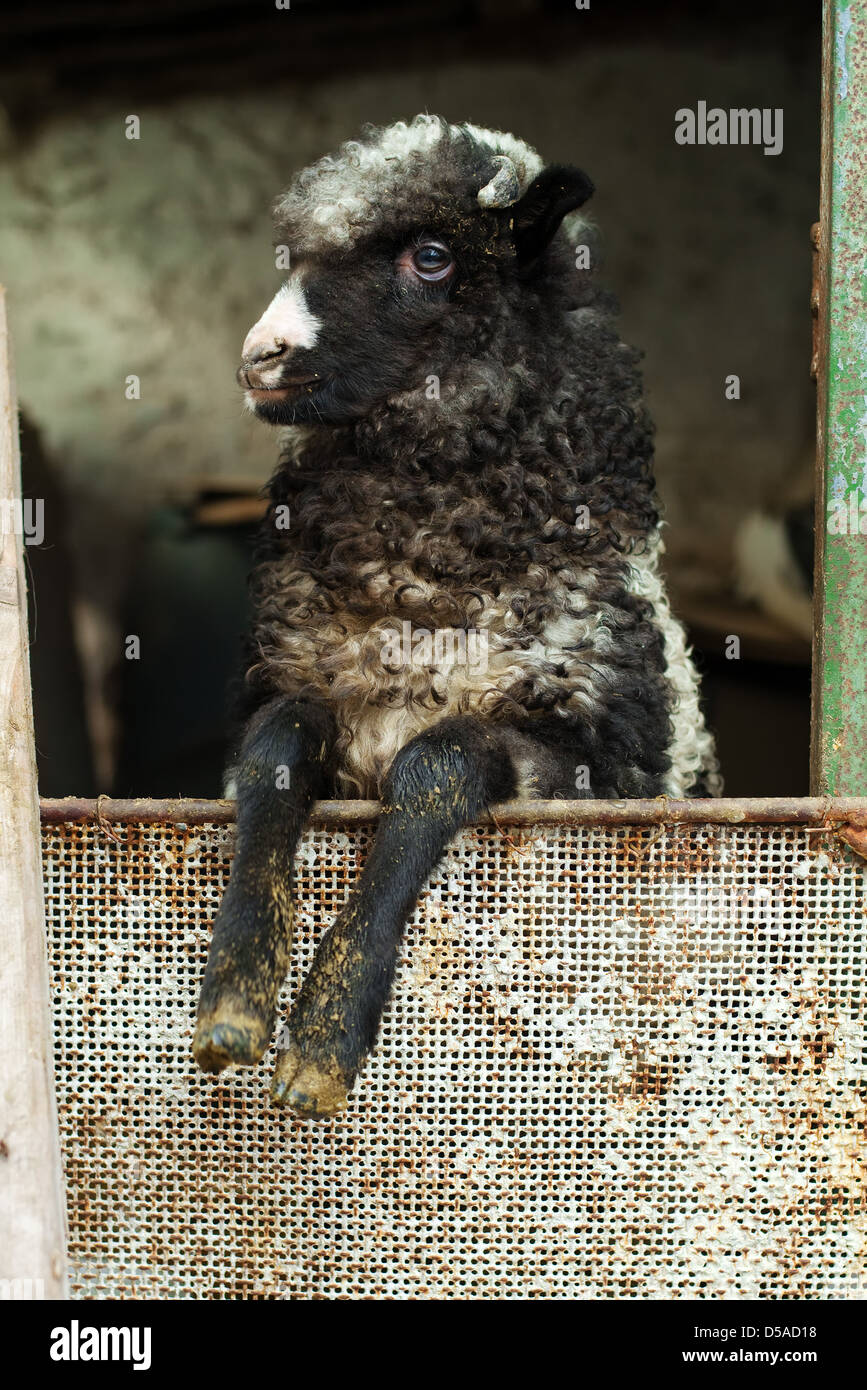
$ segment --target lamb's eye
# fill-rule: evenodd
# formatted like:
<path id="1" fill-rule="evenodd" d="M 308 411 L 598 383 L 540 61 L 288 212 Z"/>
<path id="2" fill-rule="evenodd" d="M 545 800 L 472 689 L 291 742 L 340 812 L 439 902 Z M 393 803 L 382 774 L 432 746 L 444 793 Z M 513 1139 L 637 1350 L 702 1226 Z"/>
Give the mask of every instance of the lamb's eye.
<path id="1" fill-rule="evenodd" d="M 430 241 L 422 244 L 415 249 L 412 256 L 412 265 L 417 274 L 427 280 L 439 280 L 445 278 L 453 268 L 452 256 L 447 247 L 438 242 Z"/>

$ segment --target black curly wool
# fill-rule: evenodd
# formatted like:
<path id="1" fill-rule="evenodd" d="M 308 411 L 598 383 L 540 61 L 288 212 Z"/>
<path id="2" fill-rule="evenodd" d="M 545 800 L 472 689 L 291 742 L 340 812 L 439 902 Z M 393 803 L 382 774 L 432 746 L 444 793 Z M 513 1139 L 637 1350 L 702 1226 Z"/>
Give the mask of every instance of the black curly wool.
<path id="1" fill-rule="evenodd" d="M 317 326 L 313 343 L 293 349 L 285 376 L 315 375 L 314 390 L 288 400 L 256 400 L 256 413 L 273 423 L 295 425 L 272 483 L 254 582 L 255 623 L 249 679 L 250 704 L 277 694 L 321 698 L 335 711 L 339 732 L 336 787 L 374 796 L 399 747 L 443 716 L 470 713 L 515 729 L 516 790 L 528 795 L 630 797 L 718 790 L 713 749 L 699 713 L 695 673 L 658 576 L 659 518 L 652 472 L 652 427 L 642 403 L 637 353 L 618 340 L 612 301 L 576 261 L 576 245 L 595 243 L 587 223 L 560 223 L 576 171 L 562 170 L 559 196 L 534 153 L 512 138 L 423 117 L 410 125 L 372 132 L 301 174 L 277 207 L 277 242 L 288 247 L 305 312 Z M 486 670 L 422 660 L 396 670 L 383 661 L 383 644 L 407 620 L 416 631 L 485 634 Z M 432 237 L 449 248 L 456 270 L 447 287 L 408 283 L 396 270 L 402 252 Z M 517 168 L 520 196 L 511 207 L 481 207 L 478 193 L 495 174 L 502 154 Z"/>
<path id="2" fill-rule="evenodd" d="M 374 1042 L 396 968 L 403 931 L 424 884 L 458 831 L 494 804 L 512 797 L 640 797 L 719 790 L 713 748 L 699 710 L 696 674 L 659 577 L 659 519 L 652 478 L 652 431 L 642 403 L 636 354 L 618 341 L 611 305 L 584 266 L 590 231 L 573 216 L 593 190 L 585 173 L 549 166 L 513 137 L 423 117 L 369 134 L 303 172 L 277 206 L 278 245 L 292 259 L 289 279 L 247 337 L 239 375 L 249 407 L 264 420 L 291 427 L 260 537 L 244 728 L 232 769 L 239 832 L 228 889 L 217 912 L 193 1050 L 204 1071 L 256 1063 L 267 1048 L 292 943 L 294 854 L 315 798 L 339 791 L 382 798 L 371 851 L 295 998 L 272 1084 L 273 1099 L 307 1116 L 333 1115 L 345 1106 L 355 1077 Z"/>

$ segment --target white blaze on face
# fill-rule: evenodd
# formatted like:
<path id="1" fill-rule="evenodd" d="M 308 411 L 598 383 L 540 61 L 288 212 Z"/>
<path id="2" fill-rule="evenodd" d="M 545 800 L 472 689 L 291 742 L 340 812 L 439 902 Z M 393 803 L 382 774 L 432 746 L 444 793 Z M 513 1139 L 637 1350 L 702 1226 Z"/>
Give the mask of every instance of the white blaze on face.
<path id="1" fill-rule="evenodd" d="M 309 309 L 302 285 L 297 278 L 286 283 L 278 292 L 262 316 L 249 332 L 243 345 L 242 354 L 245 360 L 256 355 L 258 350 L 269 345 L 284 344 L 289 350 L 313 347 L 317 340 L 322 323 Z"/>

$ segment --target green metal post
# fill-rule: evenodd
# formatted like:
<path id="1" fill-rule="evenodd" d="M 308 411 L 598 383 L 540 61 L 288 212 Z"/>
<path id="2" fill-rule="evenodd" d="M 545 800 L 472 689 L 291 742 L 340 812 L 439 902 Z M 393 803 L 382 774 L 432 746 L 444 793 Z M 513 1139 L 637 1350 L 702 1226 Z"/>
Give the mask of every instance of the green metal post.
<path id="1" fill-rule="evenodd" d="M 855 795 L 867 792 L 867 0 L 825 0 L 823 44 L 822 183 L 814 307 L 818 313 L 815 363 L 818 385 L 818 444 L 816 510 L 816 554 L 811 781 L 814 795 Z"/>

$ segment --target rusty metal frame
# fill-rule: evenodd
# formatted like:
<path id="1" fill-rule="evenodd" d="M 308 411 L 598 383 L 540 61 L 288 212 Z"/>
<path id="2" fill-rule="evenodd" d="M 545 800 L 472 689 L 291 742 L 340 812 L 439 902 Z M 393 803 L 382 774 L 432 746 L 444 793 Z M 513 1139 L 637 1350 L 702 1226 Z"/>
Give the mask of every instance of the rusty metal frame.
<path id="1" fill-rule="evenodd" d="M 811 765 L 811 789 L 814 794 L 855 795 L 867 789 L 867 646 L 863 621 L 867 608 L 867 515 L 861 508 L 867 500 L 867 189 L 867 0 L 825 0 L 823 25 L 822 160 L 820 223 L 813 240 L 818 254 L 813 292 L 815 318 L 813 367 L 818 386 L 817 412 L 816 537 Z"/>
<path id="2" fill-rule="evenodd" d="M 239 1299 L 842 1299 L 863 1293 L 862 1031 L 867 920 L 859 908 L 864 868 L 824 832 L 802 824 L 479 827 L 461 837 L 428 887 L 408 928 L 392 1005 L 352 1103 L 339 1119 L 311 1124 L 271 1105 L 261 1069 L 207 1079 L 195 1072 L 189 1050 L 212 920 L 229 875 L 230 827 L 108 822 L 125 804 L 99 803 L 105 820 L 44 826 L 48 929 L 60 1061 L 60 1112 L 70 1190 L 72 1291 L 84 1300 Z M 324 825 L 307 837 L 296 868 L 297 929 L 275 1045 L 285 1048 L 287 1006 L 363 860 L 370 827 Z M 820 815 L 829 803 L 679 804 L 691 816 L 753 809 Z M 151 802 L 147 810 L 213 813 L 219 803 Z M 606 811 L 666 815 L 666 804 L 625 802 Z"/>
<path id="3" fill-rule="evenodd" d="M 867 797 L 849 798 L 751 798 L 678 800 L 664 797 L 650 800 L 518 800 L 502 804 L 480 819 L 479 824 L 522 825 L 610 826 L 652 824 L 793 824 L 831 827 L 838 824 L 867 827 Z M 235 823 L 235 801 L 221 800 L 86 799 L 82 798 L 41 799 L 41 816 L 43 824 L 96 823 L 111 825 L 120 823 L 149 824 L 160 823 L 190 825 Z M 312 824 L 349 826 L 374 823 L 380 811 L 380 802 L 369 800 L 332 800 L 317 802 L 311 817 Z"/>

